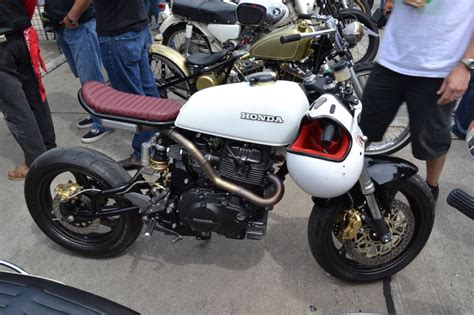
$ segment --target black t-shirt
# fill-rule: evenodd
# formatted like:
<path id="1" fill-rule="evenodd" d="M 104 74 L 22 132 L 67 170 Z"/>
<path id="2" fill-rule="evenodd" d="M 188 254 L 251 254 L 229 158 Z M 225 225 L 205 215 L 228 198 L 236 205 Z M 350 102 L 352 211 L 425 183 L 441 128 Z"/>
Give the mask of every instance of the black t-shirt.
<path id="1" fill-rule="evenodd" d="M 148 24 L 148 19 L 145 7 L 145 0 L 94 0 L 96 13 L 97 31 L 98 35 L 111 36 L 119 35 L 131 31 L 142 31 Z"/>
<path id="2" fill-rule="evenodd" d="M 26 10 L 21 0 L 0 0 L 0 34 L 7 33 L 17 33 L 21 32 L 27 28 L 31 26 L 31 23 Z"/>
<path id="3" fill-rule="evenodd" d="M 51 22 L 54 27 L 59 27 L 61 22 L 68 13 L 76 0 L 45 0 L 45 9 Z M 87 22 L 94 18 L 95 14 L 93 5 L 92 5 L 84 11 L 80 18 L 78 22 L 83 23 Z"/>

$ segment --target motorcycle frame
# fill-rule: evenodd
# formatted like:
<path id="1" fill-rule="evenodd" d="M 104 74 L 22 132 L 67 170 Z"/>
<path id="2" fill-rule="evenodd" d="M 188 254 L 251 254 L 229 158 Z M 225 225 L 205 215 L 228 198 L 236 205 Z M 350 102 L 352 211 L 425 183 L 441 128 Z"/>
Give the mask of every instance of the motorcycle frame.
<path id="1" fill-rule="evenodd" d="M 244 57 L 247 54 L 237 54 L 233 55 L 227 59 L 210 66 L 206 66 L 193 70 L 191 74 L 182 78 L 176 78 L 172 77 L 168 80 L 168 83 L 162 84 L 157 83 L 158 90 L 162 89 L 166 89 L 175 85 L 186 81 L 190 85 L 192 89 L 192 95 L 197 91 L 196 87 L 194 83 L 196 78 L 202 75 L 214 71 L 212 70 L 221 69 L 225 70 L 225 75 L 222 82 L 226 82 L 234 65 L 236 61 Z"/>

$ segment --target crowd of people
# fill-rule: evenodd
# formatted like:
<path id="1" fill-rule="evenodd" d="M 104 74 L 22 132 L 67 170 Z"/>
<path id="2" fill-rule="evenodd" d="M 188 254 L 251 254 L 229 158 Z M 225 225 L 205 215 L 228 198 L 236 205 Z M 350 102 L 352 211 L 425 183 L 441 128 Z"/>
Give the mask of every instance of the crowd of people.
<path id="1" fill-rule="evenodd" d="M 461 138 L 465 137 L 468 126 L 474 118 L 474 78 L 469 82 L 474 60 L 474 4 L 472 0 L 463 0 L 451 5 L 445 0 L 431 2 L 410 0 L 399 1 L 387 0 L 385 4 L 385 13 L 391 12 L 380 49 L 376 65 L 367 84 L 363 100 L 364 110 L 360 126 L 371 141 L 380 141 L 402 102 L 406 102 L 408 106 L 413 155 L 418 159 L 426 161 L 427 169 L 427 182 L 436 200 L 439 189 L 438 183 L 451 143 L 452 133 Z M 45 0 L 45 7 L 60 46 L 66 57 L 72 72 L 83 84 L 90 80 L 106 82 L 101 68 L 105 68 L 111 87 L 124 92 L 155 97 L 159 95 L 148 60 L 148 48 L 152 43 L 149 26 L 150 15 L 157 17 L 157 6 L 160 1 L 128 0 Z M 36 0 L 2 0 L 0 6 L 0 106 L 10 131 L 24 152 L 24 161 L 7 174 L 10 179 L 17 180 L 25 177 L 29 167 L 38 156 L 47 150 L 56 147 L 54 129 L 46 97 L 39 73 L 42 62 L 39 54 L 38 41 L 30 22 Z M 101 120 L 93 116 L 77 123 L 78 128 L 90 129 L 81 139 L 86 143 L 92 143 L 113 132 L 101 125 Z M 126 168 L 139 165 L 141 143 L 152 137 L 152 131 L 142 131 L 133 137 L 131 155 L 119 163 Z M 451 114 L 458 100 L 461 100 L 452 127 Z"/>

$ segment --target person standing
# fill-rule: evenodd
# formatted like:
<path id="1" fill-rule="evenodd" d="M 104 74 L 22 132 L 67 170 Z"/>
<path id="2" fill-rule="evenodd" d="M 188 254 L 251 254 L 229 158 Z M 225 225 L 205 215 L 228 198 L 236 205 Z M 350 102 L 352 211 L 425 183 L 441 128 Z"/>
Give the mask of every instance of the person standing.
<path id="1" fill-rule="evenodd" d="M 152 42 L 151 36 L 148 24 L 148 18 L 144 0 L 94 0 L 100 49 L 103 63 L 108 75 L 112 87 L 123 92 L 154 97 L 160 97 L 153 74 L 149 64 L 148 49 Z M 141 144 L 152 137 L 155 131 L 141 131 L 135 135 L 132 142 L 133 152 L 131 156 L 119 162 L 125 168 L 138 166 L 141 152 Z"/>
<path id="2" fill-rule="evenodd" d="M 45 0 L 45 10 L 49 20 L 55 32 L 58 43 L 66 58 L 74 76 L 79 78 L 81 85 L 89 81 L 94 81 L 105 82 L 103 75 L 101 71 L 102 65 L 98 40 L 96 30 L 95 12 L 93 6 L 89 1 L 79 0 Z M 76 126 L 81 129 L 92 128 L 81 139 L 82 142 L 87 143 L 95 142 L 111 132 L 111 131 L 102 127 L 100 118 L 92 116 L 79 122 Z"/>
<path id="3" fill-rule="evenodd" d="M 474 0 L 457 0 L 455 4 L 449 0 L 397 0 L 388 2 L 387 6 L 393 6 L 378 54 L 377 63 L 373 69 L 366 86 L 363 98 L 363 109 L 360 126 L 369 141 L 381 141 L 384 133 L 395 116 L 400 105 L 406 101 L 410 120 L 410 128 L 413 154 L 415 158 L 426 161 L 426 181 L 436 201 L 439 193 L 438 182 L 444 166 L 451 143 L 450 122 L 450 115 L 457 99 L 461 98 L 467 88 L 474 59 Z"/>
<path id="4" fill-rule="evenodd" d="M 8 172 L 8 178 L 12 180 L 19 180 L 24 179 L 30 166 L 37 157 L 47 150 L 56 147 L 56 139 L 51 114 L 42 83 L 39 68 L 42 63 L 40 55 L 37 35 L 31 25 L 31 18 L 34 12 L 36 1 L 28 0 L 1 0 L 0 5 L 0 107 L 11 133 L 22 149 L 24 154 L 24 160 L 13 170 Z"/>

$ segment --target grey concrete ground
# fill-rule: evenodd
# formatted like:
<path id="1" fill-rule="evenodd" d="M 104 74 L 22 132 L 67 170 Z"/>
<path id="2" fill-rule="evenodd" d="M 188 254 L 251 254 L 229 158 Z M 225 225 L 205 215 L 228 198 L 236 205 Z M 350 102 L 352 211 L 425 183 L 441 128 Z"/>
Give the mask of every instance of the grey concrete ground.
<path id="1" fill-rule="evenodd" d="M 145 314 L 167 314 L 171 313 L 216 314 L 238 313 L 247 314 L 330 314 L 350 312 L 387 313 L 387 307 L 392 301 L 398 314 L 474 314 L 473 295 L 473 248 L 474 232 L 472 222 L 446 204 L 445 199 L 451 188 L 460 187 L 474 194 L 474 162 L 468 158 L 463 141 L 454 141 L 442 181 L 434 230 L 426 247 L 413 263 L 392 278 L 385 290 L 382 282 L 364 285 L 347 284 L 328 276 L 312 258 L 307 243 L 306 228 L 311 206 L 310 198 L 288 180 L 285 199 L 271 212 L 267 237 L 262 241 L 237 241 L 215 236 L 207 244 L 188 238 L 172 246 L 169 237 L 155 233 L 149 242 L 140 237 L 134 245 L 119 258 L 95 260 L 83 258 L 66 251 L 48 239 L 33 222 L 24 203 L 23 182 L 11 182 L 6 177 L 6 172 L 22 159 L 22 154 L 2 120 L 0 126 L 0 213 L 4 216 L 0 223 L 0 257 L 20 265 L 33 274 L 49 277 L 122 303 Z M 79 146 L 82 132 L 75 128 L 75 123 L 85 116 L 75 97 L 79 86 L 65 64 L 44 77 L 60 147 Z M 132 135 L 118 131 L 90 146 L 117 159 L 125 157 L 130 151 L 129 145 Z M 399 154 L 411 160 L 409 148 Z M 424 173 L 423 165 L 415 161 L 421 167 L 420 172 Z"/>

